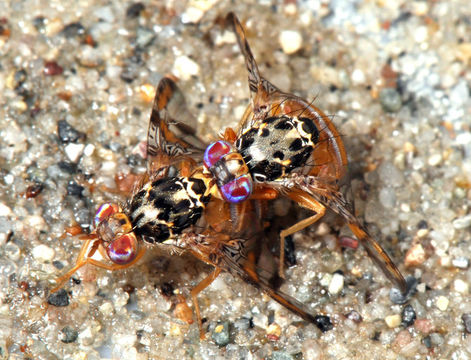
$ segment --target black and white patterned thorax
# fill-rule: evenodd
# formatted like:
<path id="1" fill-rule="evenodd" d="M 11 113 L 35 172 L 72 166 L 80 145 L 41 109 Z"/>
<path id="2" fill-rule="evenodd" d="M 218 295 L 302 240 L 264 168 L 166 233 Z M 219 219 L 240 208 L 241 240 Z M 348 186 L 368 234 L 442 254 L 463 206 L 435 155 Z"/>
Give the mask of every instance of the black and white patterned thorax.
<path id="1" fill-rule="evenodd" d="M 275 181 L 285 176 L 296 169 L 301 169 L 306 166 L 313 166 L 310 156 L 319 140 L 319 130 L 312 119 L 305 117 L 275 116 L 277 117 L 269 117 L 262 121 L 257 125 L 245 131 L 238 139 L 236 143 L 236 147 L 243 157 L 254 180 L 260 182 Z"/>
<path id="2" fill-rule="evenodd" d="M 205 184 L 201 179 L 180 177 L 169 177 L 146 183 L 132 198 L 128 204 L 125 211 L 128 215 L 132 223 L 134 232 L 137 236 L 141 236 L 144 241 L 151 243 L 161 243 L 167 240 L 172 239 L 197 222 L 200 218 L 206 205 L 209 201 L 209 196 L 205 196 L 206 188 Z"/>

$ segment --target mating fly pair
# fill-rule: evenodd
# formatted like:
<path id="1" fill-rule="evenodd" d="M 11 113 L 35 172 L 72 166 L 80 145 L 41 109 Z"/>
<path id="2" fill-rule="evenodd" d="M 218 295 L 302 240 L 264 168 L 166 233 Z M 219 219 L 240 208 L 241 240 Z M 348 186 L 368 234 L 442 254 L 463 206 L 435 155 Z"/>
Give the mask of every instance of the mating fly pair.
<path id="1" fill-rule="evenodd" d="M 86 237 L 75 266 L 57 280 L 56 290 L 80 268 L 87 263 L 109 270 L 123 269 L 136 263 L 143 255 L 147 244 L 166 244 L 177 251 L 188 251 L 203 261 L 214 266 L 214 271 L 191 291 L 200 330 L 202 323 L 196 295 L 205 288 L 223 271 L 229 271 L 264 291 L 274 299 L 306 320 L 318 325 L 324 321 L 322 316 L 314 316 L 298 301 L 280 292 L 272 285 L 274 262 L 263 261 L 263 267 L 259 266 L 264 233 L 263 214 L 263 202 L 284 195 L 316 214 L 281 232 L 282 245 L 285 237 L 310 225 L 323 216 L 326 206 L 341 215 L 375 261 L 392 281 L 404 292 L 406 286 L 402 275 L 384 251 L 368 234 L 366 230 L 351 212 L 338 187 L 339 180 L 343 177 L 347 161 L 342 141 L 329 118 L 311 104 L 291 94 L 283 93 L 261 76 L 238 19 L 232 13 L 226 18 L 233 26 L 248 69 L 251 103 L 245 113 L 237 133 L 227 128 L 222 139 L 208 146 L 195 135 L 193 118 L 184 105 L 184 101 L 174 82 L 168 78 L 162 79 L 158 86 L 150 119 L 147 141 L 148 173 L 137 186 L 131 197 L 124 205 L 103 204 L 96 213 L 94 232 Z M 278 273 L 282 274 L 283 256 L 281 251 Z"/>

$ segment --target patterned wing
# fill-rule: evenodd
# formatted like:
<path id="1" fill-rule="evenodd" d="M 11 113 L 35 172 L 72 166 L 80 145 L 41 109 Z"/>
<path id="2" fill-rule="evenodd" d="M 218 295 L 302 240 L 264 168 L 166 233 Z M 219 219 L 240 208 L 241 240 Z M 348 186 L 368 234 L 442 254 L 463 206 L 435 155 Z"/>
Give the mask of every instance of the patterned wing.
<path id="1" fill-rule="evenodd" d="M 147 155 L 148 169 L 149 173 L 154 173 L 157 169 L 183 161 L 200 160 L 206 145 L 196 134 L 195 128 L 196 124 L 196 120 L 187 108 L 182 94 L 172 79 L 165 77 L 158 84 L 149 123 L 147 142 Z"/>

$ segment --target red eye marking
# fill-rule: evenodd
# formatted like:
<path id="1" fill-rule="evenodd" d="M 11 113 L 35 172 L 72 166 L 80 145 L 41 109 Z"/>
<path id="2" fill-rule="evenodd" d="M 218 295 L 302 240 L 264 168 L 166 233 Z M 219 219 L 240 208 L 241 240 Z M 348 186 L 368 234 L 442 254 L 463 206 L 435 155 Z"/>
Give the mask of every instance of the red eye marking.
<path id="1" fill-rule="evenodd" d="M 97 227 L 99 223 L 108 218 L 119 211 L 119 208 L 117 204 L 109 203 L 105 203 L 100 206 L 95 215 L 94 222 L 95 228 Z"/>
<path id="2" fill-rule="evenodd" d="M 130 233 L 122 236 L 111 242 L 107 249 L 107 253 L 111 261 L 114 263 L 121 265 L 127 264 L 134 260 L 138 252 L 138 244 L 137 239 L 134 234 Z"/>

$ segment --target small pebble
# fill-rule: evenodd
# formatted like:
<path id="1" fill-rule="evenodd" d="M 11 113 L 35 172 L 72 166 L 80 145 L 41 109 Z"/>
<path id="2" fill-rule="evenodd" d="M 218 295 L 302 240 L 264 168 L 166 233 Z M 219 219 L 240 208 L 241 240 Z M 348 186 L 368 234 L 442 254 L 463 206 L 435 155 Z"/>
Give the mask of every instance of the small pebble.
<path id="1" fill-rule="evenodd" d="M 465 329 L 467 333 L 471 334 L 471 314 L 469 313 L 464 313 L 461 318 L 463 322 Z"/>
<path id="2" fill-rule="evenodd" d="M 35 183 L 31 185 L 26 189 L 25 197 L 29 199 L 30 198 L 34 198 L 38 195 L 40 194 L 44 187 L 45 186 L 41 183 Z"/>
<path id="3" fill-rule="evenodd" d="M 79 185 L 74 181 L 70 181 L 67 185 L 67 194 L 72 196 L 81 197 L 83 196 L 84 187 L 80 185 Z"/>
<path id="4" fill-rule="evenodd" d="M 435 155 L 431 155 L 428 159 L 428 165 L 431 166 L 436 166 L 440 164 L 442 160 L 442 155 L 440 154 L 433 154 Z"/>
<path id="5" fill-rule="evenodd" d="M 236 320 L 233 325 L 235 326 L 233 327 L 239 330 L 246 330 L 253 327 L 252 320 L 248 318 L 243 317 Z"/>
<path id="6" fill-rule="evenodd" d="M 435 301 L 436 306 L 439 310 L 444 311 L 446 311 L 448 307 L 449 303 L 449 299 L 447 297 L 443 296 L 438 296 Z"/>
<path id="7" fill-rule="evenodd" d="M 68 158 L 72 163 L 76 163 L 79 159 L 83 153 L 85 146 L 84 144 L 77 144 L 71 143 L 67 145 L 66 145 L 64 149 L 65 153 Z"/>
<path id="8" fill-rule="evenodd" d="M 200 66 L 194 61 L 188 57 L 183 55 L 176 58 L 173 69 L 173 73 L 179 78 L 183 80 L 190 80 L 191 77 L 200 74 Z"/>
<path id="9" fill-rule="evenodd" d="M 279 42 L 281 46 L 284 53 L 287 54 L 292 54 L 296 52 L 301 48 L 302 44 L 302 36 L 298 31 L 286 30 L 285 30 L 280 32 L 279 38 Z"/>
<path id="10" fill-rule="evenodd" d="M 351 237 L 346 236 L 342 236 L 341 238 L 340 236 L 339 242 L 340 246 L 345 247 L 343 248 L 357 249 L 359 245 L 359 243 L 358 239 Z"/>
<path id="11" fill-rule="evenodd" d="M 144 4 L 140 3 L 142 2 L 136 2 L 138 3 L 133 3 L 128 6 L 126 12 L 126 17 L 129 18 L 137 18 L 145 8 Z"/>
<path id="12" fill-rule="evenodd" d="M 389 328 L 394 328 L 398 327 L 401 323 L 401 316 L 397 314 L 393 315 L 390 315 L 385 317 L 385 322 Z"/>
<path id="13" fill-rule="evenodd" d="M 432 347 L 432 343 L 431 338 L 430 336 L 425 336 L 422 340 L 422 342 L 426 348 L 430 349 Z"/>
<path id="14" fill-rule="evenodd" d="M 62 335 L 61 340 L 63 343 L 72 343 L 76 341 L 78 336 L 78 332 L 70 327 L 71 326 L 65 326 L 61 331 Z"/>
<path id="15" fill-rule="evenodd" d="M 51 305 L 59 307 L 64 307 L 69 305 L 69 296 L 67 292 L 63 289 L 61 289 L 56 292 L 50 295 L 49 296 L 47 302 Z"/>
<path id="16" fill-rule="evenodd" d="M 415 244 L 410 248 L 406 254 L 404 262 L 407 267 L 412 266 L 416 266 L 420 265 L 425 261 L 426 257 L 425 251 L 422 245 L 420 244 Z"/>
<path id="17" fill-rule="evenodd" d="M 79 22 L 75 22 L 69 24 L 65 26 L 61 32 L 62 35 L 68 38 L 70 38 L 84 35 L 85 31 L 85 30 L 84 26 L 80 23 Z"/>
<path id="18" fill-rule="evenodd" d="M 293 356 L 290 354 L 284 351 L 273 351 L 271 358 L 271 360 L 294 360 Z"/>
<path id="19" fill-rule="evenodd" d="M 334 273 L 331 280 L 329 285 L 328 290 L 331 295 L 335 295 L 337 294 L 343 289 L 344 285 L 344 276 L 340 274 L 336 273 Z"/>
<path id="20" fill-rule="evenodd" d="M 428 334 L 434 330 L 434 327 L 430 319 L 417 319 L 414 324 L 415 329 L 423 334 Z"/>
<path id="21" fill-rule="evenodd" d="M 150 45 L 155 38 L 156 36 L 155 32 L 150 29 L 143 27 L 139 26 L 136 32 L 136 45 L 140 47 L 140 48 L 144 48 Z"/>
<path id="22" fill-rule="evenodd" d="M 468 294 L 469 292 L 469 284 L 461 279 L 455 279 L 453 283 L 453 289 L 457 292 L 463 294 Z"/>
<path id="23" fill-rule="evenodd" d="M 396 112 L 400 110 L 402 106 L 402 101 L 400 95 L 396 89 L 392 88 L 385 88 L 380 91 L 379 95 L 379 99 L 381 104 L 383 108 L 386 112 Z"/>
<path id="24" fill-rule="evenodd" d="M 55 255 L 55 251 L 51 248 L 46 245 L 42 244 L 39 245 L 33 248 L 32 253 L 33 257 L 38 261 L 43 263 L 52 261 Z"/>
<path id="25" fill-rule="evenodd" d="M 354 69 L 351 75 L 351 79 L 354 84 L 357 85 L 361 85 L 365 83 L 366 79 L 364 72 L 360 69 L 356 68 L 358 69 Z"/>
<path id="26" fill-rule="evenodd" d="M 315 325 L 324 333 L 332 329 L 333 329 L 333 325 L 330 319 L 330 317 L 322 315 L 319 315 L 315 316 Z"/>
<path id="27" fill-rule="evenodd" d="M 57 62 L 53 61 L 46 61 L 44 65 L 44 74 L 47 76 L 53 76 L 60 75 L 63 73 L 63 69 Z"/>
<path id="28" fill-rule="evenodd" d="M 406 305 L 403 310 L 401 314 L 402 318 L 401 325 L 404 327 L 408 327 L 414 324 L 414 322 L 416 319 L 416 314 L 414 308 L 410 305 Z"/>
<path id="29" fill-rule="evenodd" d="M 16 243 L 9 241 L 11 242 L 6 243 L 3 247 L 4 254 L 11 260 L 16 262 L 17 261 L 20 259 L 20 253 L 21 253 L 20 249 L 17 244 L 14 244 Z"/>
<path id="30" fill-rule="evenodd" d="M 455 219 L 452 223 L 454 228 L 457 229 L 463 229 L 467 228 L 471 226 L 471 214 Z"/>
<path id="31" fill-rule="evenodd" d="M 277 341 L 280 339 L 281 333 L 281 329 L 280 325 L 276 324 L 277 323 L 273 323 L 269 325 L 266 331 L 267 335 L 267 339 L 268 338 L 273 341 Z"/>
<path id="32" fill-rule="evenodd" d="M 60 139 L 62 143 L 70 143 L 70 142 L 74 143 L 81 139 L 85 138 L 85 134 L 82 134 L 84 133 L 78 131 L 74 128 L 65 120 L 60 120 L 58 123 L 58 131 L 59 139 Z"/>
<path id="33" fill-rule="evenodd" d="M 470 259 L 466 257 L 458 257 L 452 260 L 452 265 L 457 268 L 463 269 L 467 269 L 469 267 Z"/>
<path id="34" fill-rule="evenodd" d="M 353 310 L 346 314 L 346 317 L 356 323 L 359 323 L 363 320 L 361 316 L 357 311 Z"/>
<path id="35" fill-rule="evenodd" d="M 226 345 L 229 344 L 230 338 L 230 330 L 229 332 L 230 325 L 228 321 L 224 321 L 224 322 L 217 324 L 212 333 L 212 339 L 217 345 L 221 347 Z"/>

